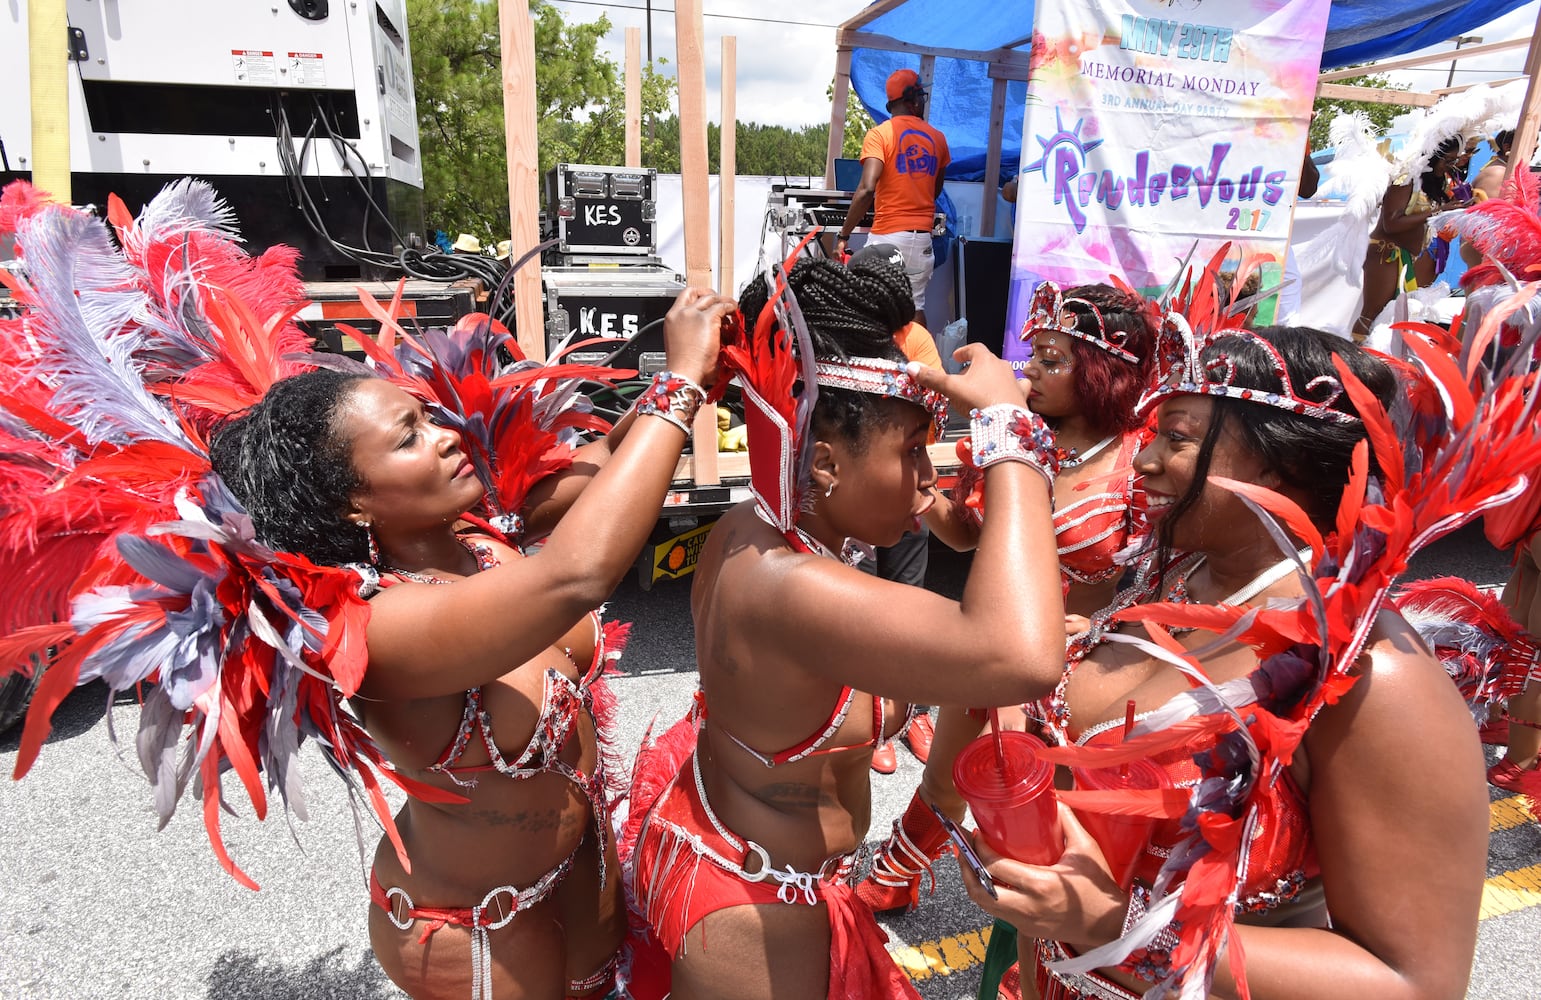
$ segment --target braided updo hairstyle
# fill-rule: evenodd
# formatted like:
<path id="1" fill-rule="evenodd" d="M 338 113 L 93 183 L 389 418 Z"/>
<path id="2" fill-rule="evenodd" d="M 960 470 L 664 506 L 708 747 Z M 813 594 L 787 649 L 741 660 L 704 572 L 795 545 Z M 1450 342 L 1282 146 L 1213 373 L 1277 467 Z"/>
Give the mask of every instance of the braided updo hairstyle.
<path id="1" fill-rule="evenodd" d="M 364 376 L 317 369 L 276 382 L 257 404 L 217 428 L 211 444 L 212 466 L 251 515 L 258 540 L 273 548 L 303 555 L 316 563 L 333 565 L 368 561 L 367 534 L 344 516 L 350 509 L 351 498 L 365 486 L 351 460 L 350 443 L 339 435 L 338 414 Z"/>
<path id="2" fill-rule="evenodd" d="M 872 357 L 903 363 L 907 360 L 892 338 L 914 318 L 915 310 L 910 283 L 902 267 L 879 260 L 847 268 L 825 259 L 801 258 L 788 273 L 788 283 L 808 328 L 817 357 Z M 863 430 L 895 421 L 902 402 L 877 398 L 865 393 L 820 386 L 812 422 L 815 434 L 821 438 L 837 437 L 859 455 L 865 449 Z M 767 286 L 763 275 L 757 275 L 742 291 L 739 303 L 747 328 L 752 329 L 767 304 Z"/>

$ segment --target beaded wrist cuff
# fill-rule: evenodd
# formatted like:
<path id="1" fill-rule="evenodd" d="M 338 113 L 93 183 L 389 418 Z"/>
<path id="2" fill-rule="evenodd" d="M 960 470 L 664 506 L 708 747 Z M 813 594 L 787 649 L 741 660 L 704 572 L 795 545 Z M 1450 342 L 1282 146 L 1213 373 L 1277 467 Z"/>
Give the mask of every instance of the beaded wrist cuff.
<path id="1" fill-rule="evenodd" d="M 665 370 L 659 370 L 654 376 L 650 385 L 637 399 L 636 408 L 637 414 L 658 416 L 679 428 L 690 438 L 692 431 L 691 424 L 707 393 L 699 384 L 688 378 Z"/>
<path id="2" fill-rule="evenodd" d="M 1000 461 L 1014 461 L 1028 464 L 1043 474 L 1051 490 L 1060 465 L 1054 435 L 1040 417 L 1023 407 L 1010 404 L 996 404 L 985 408 L 971 411 L 972 456 L 975 463 L 982 470 Z"/>

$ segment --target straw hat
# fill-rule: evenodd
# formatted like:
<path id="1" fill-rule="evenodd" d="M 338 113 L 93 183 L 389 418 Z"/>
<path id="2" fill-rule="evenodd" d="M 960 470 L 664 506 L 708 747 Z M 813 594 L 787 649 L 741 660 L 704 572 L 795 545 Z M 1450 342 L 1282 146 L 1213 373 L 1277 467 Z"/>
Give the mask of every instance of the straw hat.
<path id="1" fill-rule="evenodd" d="M 482 248 L 479 239 L 473 235 L 466 233 L 461 233 L 454 242 L 453 249 L 458 252 L 472 254 L 478 254 L 482 252 Z"/>
<path id="2" fill-rule="evenodd" d="M 497 243 L 494 257 L 500 261 L 508 259 L 511 256 L 512 244 L 511 240 L 502 240 Z"/>

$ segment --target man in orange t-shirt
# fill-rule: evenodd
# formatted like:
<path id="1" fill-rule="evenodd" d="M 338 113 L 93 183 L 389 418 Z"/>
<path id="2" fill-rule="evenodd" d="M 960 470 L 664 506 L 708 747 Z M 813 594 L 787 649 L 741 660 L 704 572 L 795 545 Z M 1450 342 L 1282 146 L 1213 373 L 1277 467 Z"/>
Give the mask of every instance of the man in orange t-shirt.
<path id="1" fill-rule="evenodd" d="M 890 75 L 886 83 L 887 108 L 892 117 L 867 132 L 861 152 L 862 174 L 837 240 L 838 253 L 844 255 L 852 231 L 871 207 L 875 213 L 868 242 L 892 244 L 903 254 L 918 314 L 924 315 L 925 294 L 933 269 L 932 232 L 936 200 L 940 195 L 950 155 L 944 134 L 924 121 L 925 91 L 916 72 L 903 68 Z"/>

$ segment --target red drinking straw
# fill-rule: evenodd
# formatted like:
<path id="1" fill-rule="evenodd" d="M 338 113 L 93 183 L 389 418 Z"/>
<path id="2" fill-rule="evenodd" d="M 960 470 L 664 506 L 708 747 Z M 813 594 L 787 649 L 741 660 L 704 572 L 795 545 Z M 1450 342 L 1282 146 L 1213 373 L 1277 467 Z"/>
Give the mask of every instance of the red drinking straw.
<path id="1" fill-rule="evenodd" d="M 1126 704 L 1126 712 L 1122 739 L 1127 741 L 1135 724 L 1136 708 L 1136 703 L 1135 699 L 1129 699 Z M 1128 764 L 1124 763 L 1120 769 L 1120 776 L 1125 778 L 1129 776 Z"/>
<path id="2" fill-rule="evenodd" d="M 997 765 L 1000 770 L 1003 786 L 1008 782 L 1008 770 L 1003 741 L 1001 734 L 997 709 L 993 707 L 988 709 L 988 713 Z"/>

